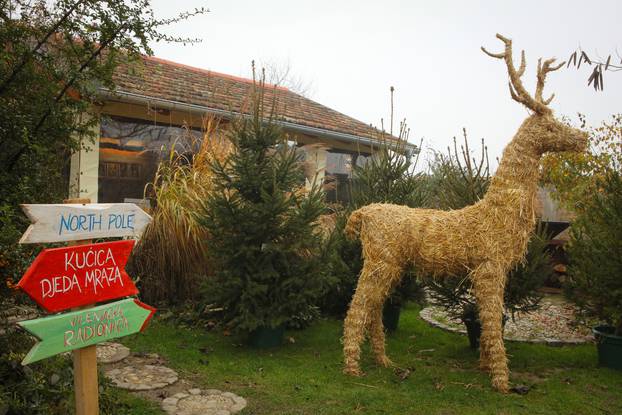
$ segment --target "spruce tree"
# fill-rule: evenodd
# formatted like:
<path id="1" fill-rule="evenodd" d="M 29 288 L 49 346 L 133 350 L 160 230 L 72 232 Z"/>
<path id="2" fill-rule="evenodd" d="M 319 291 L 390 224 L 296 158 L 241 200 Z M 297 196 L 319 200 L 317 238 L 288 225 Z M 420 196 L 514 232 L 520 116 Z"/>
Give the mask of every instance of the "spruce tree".
<path id="1" fill-rule="evenodd" d="M 316 188 L 307 193 L 304 189 L 304 178 L 300 157 L 295 148 L 289 145 L 283 132 L 275 123 L 273 113 L 266 114 L 264 110 L 264 84 L 256 84 L 251 99 L 253 109 L 251 117 L 234 121 L 228 137 L 234 147 L 231 155 L 223 162 L 216 160 L 212 164 L 215 188 L 199 213 L 201 222 L 210 234 L 208 250 L 215 268 L 215 275 L 207 284 L 206 299 L 222 307 L 224 324 L 237 331 L 250 332 L 258 328 L 278 328 L 308 317 L 314 313 L 316 303 L 323 291 L 327 277 L 321 253 L 321 239 L 313 224 L 324 209 L 322 193 Z"/>
<path id="2" fill-rule="evenodd" d="M 371 203 L 389 203 L 414 207 L 422 207 L 426 201 L 427 193 L 426 181 L 423 174 L 415 172 L 418 158 L 406 153 L 405 144 L 408 139 L 408 128 L 404 119 L 400 124 L 400 132 L 397 140 L 380 137 L 379 146 L 365 164 L 354 166 L 351 193 L 352 197 L 350 206 L 338 213 L 335 228 L 328 242 L 331 248 L 330 262 L 336 282 L 323 305 L 323 310 L 333 315 L 342 316 L 346 311 L 354 293 L 363 263 L 360 241 L 348 239 L 343 232 L 348 217 L 352 211 Z M 408 300 L 423 300 L 424 295 L 421 286 L 416 280 L 413 269 L 409 269 L 386 302 L 398 307 Z"/>
<path id="3" fill-rule="evenodd" d="M 622 173 L 611 168 L 604 179 L 596 181 L 597 190 L 587 202 L 587 209 L 583 210 L 571 228 L 571 239 L 567 250 L 570 258 L 568 295 L 588 314 L 596 317 L 615 327 L 615 334 L 622 337 Z"/>
<path id="4" fill-rule="evenodd" d="M 455 137 L 453 151 L 449 148 L 447 155 L 438 155 L 433 166 L 430 186 L 433 191 L 431 199 L 438 209 L 459 209 L 475 203 L 484 197 L 489 186 L 491 177 L 489 169 L 487 150 L 483 138 L 479 160 L 471 156 L 466 130 L 463 130 L 464 144 L 458 147 Z M 517 265 L 508 275 L 504 295 L 505 311 L 511 314 L 533 311 L 538 308 L 541 296 L 537 291 L 553 273 L 550 255 L 547 250 L 548 236 L 545 226 L 538 225 L 537 229 L 529 243 L 525 261 Z M 426 282 L 430 296 L 435 302 L 443 307 L 455 318 L 460 318 L 464 321 L 478 321 L 477 306 L 471 292 L 471 286 L 467 273 L 463 275 L 447 276 L 436 278 L 427 277 Z"/>

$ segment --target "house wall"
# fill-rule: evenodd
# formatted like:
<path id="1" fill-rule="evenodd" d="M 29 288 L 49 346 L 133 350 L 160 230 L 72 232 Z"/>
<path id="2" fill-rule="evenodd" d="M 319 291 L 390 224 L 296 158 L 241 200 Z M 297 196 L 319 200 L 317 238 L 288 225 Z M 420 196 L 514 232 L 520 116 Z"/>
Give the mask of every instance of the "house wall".
<path id="1" fill-rule="evenodd" d="M 94 202 L 98 202 L 98 196 L 100 177 L 100 150 L 105 152 L 107 162 L 115 162 L 113 151 L 101 148 L 99 139 L 92 143 L 84 142 L 84 148 L 72 155 L 70 171 L 70 186 L 69 193 L 71 197 L 88 197 Z M 306 172 L 307 176 L 306 186 L 310 187 L 315 184 L 322 184 L 325 178 L 327 154 L 328 150 L 340 150 L 358 153 L 372 153 L 373 149 L 368 146 L 360 145 L 356 143 L 347 143 L 336 140 L 289 132 L 286 130 L 290 140 L 294 141 L 305 149 L 307 164 Z M 97 109 L 100 114 L 141 120 L 168 125 L 186 125 L 190 127 L 202 129 L 204 121 L 204 114 L 174 110 L 163 109 L 149 106 L 122 102 L 106 101 Z M 100 137 L 100 123 L 96 123 L 94 127 L 97 137 Z M 229 122 L 222 120 L 221 128 L 226 129 Z M 138 154 L 136 163 L 142 162 L 142 158 Z"/>
<path id="2" fill-rule="evenodd" d="M 73 153 L 70 161 L 69 198 L 86 198 L 90 199 L 92 203 L 98 203 L 98 197 L 99 139 L 100 123 L 96 122 L 92 128 L 94 135 L 97 139 L 92 139 L 78 138 L 80 145 L 80 150 Z M 86 114 L 82 116 L 90 116 Z"/>

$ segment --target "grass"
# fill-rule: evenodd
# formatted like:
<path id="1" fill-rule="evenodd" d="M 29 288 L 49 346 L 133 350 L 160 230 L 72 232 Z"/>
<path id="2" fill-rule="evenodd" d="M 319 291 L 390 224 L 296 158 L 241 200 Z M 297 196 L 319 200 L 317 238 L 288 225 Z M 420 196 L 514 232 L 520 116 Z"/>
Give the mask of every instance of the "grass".
<path id="1" fill-rule="evenodd" d="M 159 415 L 163 413 L 160 409 L 158 404 L 141 398 L 125 390 L 115 388 L 113 393 L 111 393 L 105 408 L 102 408 L 101 395 L 100 398 L 100 409 L 102 413 L 108 413 L 116 415 Z"/>
<path id="2" fill-rule="evenodd" d="M 388 338 L 388 353 L 398 365 L 412 372 L 406 377 L 391 369 L 379 368 L 372 362 L 369 351 L 365 349 L 363 367 L 367 375 L 361 378 L 347 377 L 341 373 L 341 321 L 324 320 L 303 331 L 291 331 L 286 334 L 293 340 L 278 349 L 259 351 L 241 345 L 241 338 L 224 336 L 220 333 L 175 327 L 169 323 L 154 321 L 144 334 L 129 338 L 124 342 L 134 351 L 155 352 L 167 358 L 170 366 L 199 387 L 228 390 L 247 398 L 249 404 L 242 414 L 521 414 L 587 414 L 622 413 L 622 373 L 596 367 L 596 353 L 594 345 L 559 347 L 513 343 L 507 343 L 512 383 L 532 386 L 527 395 L 502 395 L 491 390 L 488 376 L 477 370 L 477 353 L 469 349 L 466 337 L 432 328 L 420 319 L 417 307 L 410 307 L 402 314 L 399 331 Z"/>

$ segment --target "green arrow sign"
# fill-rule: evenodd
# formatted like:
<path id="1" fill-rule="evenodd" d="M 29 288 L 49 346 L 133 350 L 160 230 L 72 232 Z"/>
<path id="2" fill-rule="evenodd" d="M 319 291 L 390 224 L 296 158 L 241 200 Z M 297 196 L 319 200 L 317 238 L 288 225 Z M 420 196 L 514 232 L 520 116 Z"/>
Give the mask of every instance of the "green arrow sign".
<path id="1" fill-rule="evenodd" d="M 40 339 L 21 362 L 25 365 L 64 352 L 92 345 L 112 339 L 129 335 L 143 330 L 154 313 L 155 309 L 135 299 L 128 298 L 123 300 L 91 308 L 17 323 L 22 327 Z"/>

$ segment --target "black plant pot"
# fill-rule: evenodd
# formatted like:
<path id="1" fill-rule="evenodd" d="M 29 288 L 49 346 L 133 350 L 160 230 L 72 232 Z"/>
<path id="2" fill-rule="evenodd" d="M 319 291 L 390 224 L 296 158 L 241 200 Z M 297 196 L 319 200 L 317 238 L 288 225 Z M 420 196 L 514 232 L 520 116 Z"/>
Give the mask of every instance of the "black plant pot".
<path id="1" fill-rule="evenodd" d="M 597 343 L 598 357 L 599 366 L 607 367 L 613 369 L 622 370 L 622 336 L 615 336 L 615 328 L 610 326 L 598 326 L 593 328 L 593 332 Z"/>
<path id="2" fill-rule="evenodd" d="M 387 331 L 392 332 L 396 331 L 398 327 L 399 320 L 401 309 L 401 305 L 396 303 L 386 302 L 383 309 L 383 324 Z"/>
<path id="3" fill-rule="evenodd" d="M 469 344 L 471 349 L 475 349 L 479 348 L 479 342 L 481 334 L 481 323 L 476 316 L 464 316 L 462 320 L 466 327 L 468 339 L 469 339 Z"/>
<path id="4" fill-rule="evenodd" d="M 274 328 L 266 327 L 259 327 L 250 333 L 249 334 L 248 341 L 249 345 L 259 349 L 263 349 L 275 347 L 281 345 L 283 340 L 284 334 L 284 326 Z"/>
<path id="5" fill-rule="evenodd" d="M 462 320 L 466 328 L 467 334 L 469 341 L 470 348 L 475 350 L 479 348 L 482 329 L 481 324 L 476 312 L 472 311 L 467 311 L 462 315 Z M 507 315 L 504 315 L 502 321 L 502 330 L 503 330 L 508 319 Z"/>

